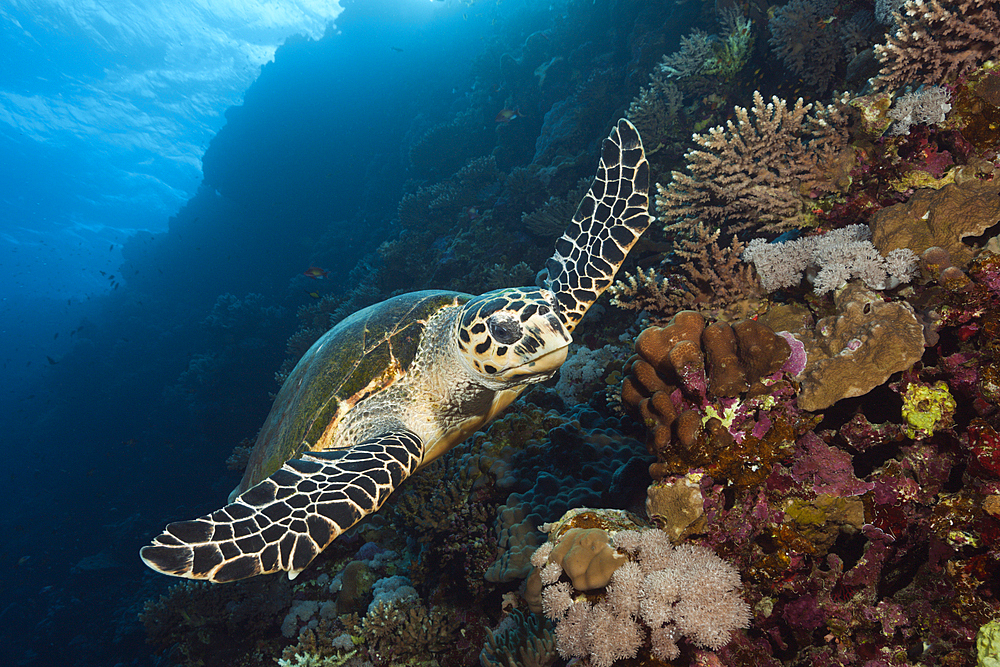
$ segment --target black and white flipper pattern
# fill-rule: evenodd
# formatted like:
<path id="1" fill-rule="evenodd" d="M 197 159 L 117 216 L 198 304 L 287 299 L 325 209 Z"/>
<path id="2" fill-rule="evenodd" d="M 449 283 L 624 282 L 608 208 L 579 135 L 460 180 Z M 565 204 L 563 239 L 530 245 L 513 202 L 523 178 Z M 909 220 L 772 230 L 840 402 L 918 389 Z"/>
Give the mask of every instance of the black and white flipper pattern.
<path id="1" fill-rule="evenodd" d="M 287 462 L 276 472 L 239 496 L 227 506 L 195 520 L 170 523 L 151 545 L 141 549 L 140 556 L 150 567 L 165 574 L 220 583 L 283 570 L 292 580 L 332 541 L 366 515 L 378 510 L 389 496 L 419 465 L 423 454 L 421 439 L 409 432 L 393 432 L 371 439 L 348 449 L 309 453 Z"/>
<path id="2" fill-rule="evenodd" d="M 648 212 L 649 168 L 638 131 L 629 121 L 622 118 L 602 145 L 602 153 L 595 179 L 580 204 L 570 226 L 557 241 L 555 254 L 549 259 L 539 277 L 539 286 L 554 291 L 561 307 L 560 315 L 568 331 L 572 331 L 587 311 L 610 284 L 631 248 L 653 220 Z"/>

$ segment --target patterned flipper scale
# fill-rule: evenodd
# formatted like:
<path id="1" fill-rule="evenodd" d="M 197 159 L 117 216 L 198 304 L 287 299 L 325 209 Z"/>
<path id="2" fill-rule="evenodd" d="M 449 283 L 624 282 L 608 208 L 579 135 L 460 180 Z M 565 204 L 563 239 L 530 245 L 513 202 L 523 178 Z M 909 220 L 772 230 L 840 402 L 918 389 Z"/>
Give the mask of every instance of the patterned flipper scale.
<path id="1" fill-rule="evenodd" d="M 539 286 L 554 291 L 561 306 L 560 316 L 568 331 L 572 332 L 587 311 L 610 284 L 631 248 L 653 220 L 648 212 L 649 169 L 638 131 L 629 121 L 622 118 L 602 145 L 602 153 L 595 179 L 579 206 L 568 229 L 557 241 L 555 254 L 547 261 L 545 269 L 539 277 Z"/>
<path id="2" fill-rule="evenodd" d="M 310 453 L 288 461 L 275 473 L 239 496 L 227 506 L 195 520 L 171 523 L 150 545 L 141 549 L 141 558 L 152 568 L 165 574 L 220 583 L 283 570 L 293 579 L 333 540 L 366 515 L 379 509 L 392 492 L 416 469 L 422 459 L 422 443 L 410 432 L 395 432 L 374 438 L 349 449 Z"/>

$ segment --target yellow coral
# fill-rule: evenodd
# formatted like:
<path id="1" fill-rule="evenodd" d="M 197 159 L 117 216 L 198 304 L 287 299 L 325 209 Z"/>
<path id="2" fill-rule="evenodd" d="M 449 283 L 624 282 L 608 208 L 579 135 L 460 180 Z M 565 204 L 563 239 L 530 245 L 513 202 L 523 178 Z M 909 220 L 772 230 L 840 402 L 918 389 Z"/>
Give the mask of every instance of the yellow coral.
<path id="1" fill-rule="evenodd" d="M 913 383 L 909 384 L 902 394 L 903 401 L 902 415 L 907 424 L 904 428 L 906 435 L 911 438 L 928 437 L 938 430 L 951 424 L 953 415 L 956 408 L 956 403 L 949 390 L 946 382 L 940 381 L 930 386 Z"/>

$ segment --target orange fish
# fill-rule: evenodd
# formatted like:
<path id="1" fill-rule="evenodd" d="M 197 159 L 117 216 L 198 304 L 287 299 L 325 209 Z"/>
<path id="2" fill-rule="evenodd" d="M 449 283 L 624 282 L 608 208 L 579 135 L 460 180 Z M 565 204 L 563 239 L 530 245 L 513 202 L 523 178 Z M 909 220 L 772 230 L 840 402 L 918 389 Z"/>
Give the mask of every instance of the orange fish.
<path id="1" fill-rule="evenodd" d="M 329 271 L 315 266 L 311 266 L 302 274 L 312 279 L 323 279 L 328 275 Z"/>
<path id="2" fill-rule="evenodd" d="M 515 119 L 523 116 L 522 111 L 521 113 L 518 106 L 513 109 L 509 109 L 505 108 L 498 113 L 495 120 L 498 123 L 508 123 Z"/>

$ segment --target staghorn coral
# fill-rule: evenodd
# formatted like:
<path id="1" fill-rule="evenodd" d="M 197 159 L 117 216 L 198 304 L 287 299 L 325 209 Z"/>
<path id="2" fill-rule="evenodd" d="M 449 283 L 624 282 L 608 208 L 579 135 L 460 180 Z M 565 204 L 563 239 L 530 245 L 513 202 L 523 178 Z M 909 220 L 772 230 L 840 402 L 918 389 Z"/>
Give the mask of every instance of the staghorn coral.
<path id="1" fill-rule="evenodd" d="M 480 655 L 480 662 L 483 667 L 549 667 L 559 658 L 555 647 L 554 626 L 550 619 L 539 613 L 526 613 L 519 609 L 515 609 L 505 616 L 496 630 L 487 629 L 487 641 Z"/>
<path id="2" fill-rule="evenodd" d="M 831 191 L 837 188 L 828 171 L 848 154 L 846 126 L 841 102 L 829 106 L 806 104 L 800 98 L 790 109 L 785 100 L 775 97 L 767 104 L 760 93 L 755 91 L 753 108 L 735 107 L 736 120 L 711 129 L 707 135 L 696 134 L 693 138 L 700 148 L 687 152 L 687 172 L 672 172 L 672 181 L 666 186 L 657 184 L 656 205 L 659 219 L 668 231 L 702 222 L 711 230 L 723 226 L 728 232 L 760 228 L 779 230 L 803 225 L 804 196 L 814 191 Z"/>
<path id="3" fill-rule="evenodd" d="M 428 129 L 411 147 L 409 153 L 410 163 L 418 178 L 446 178 L 459 169 L 471 159 L 488 152 L 490 146 L 486 140 L 487 135 L 477 128 L 478 123 L 473 109 L 470 109 L 452 121 L 438 124 Z"/>
<path id="4" fill-rule="evenodd" d="M 768 23 L 771 34 L 769 41 L 775 54 L 781 59 L 789 70 L 822 92 L 826 90 L 832 82 L 838 65 L 843 57 L 844 50 L 839 37 L 839 26 L 831 29 L 827 19 L 837 11 L 837 2 L 833 0 L 792 0 L 774 11 L 774 18 Z"/>
<path id="5" fill-rule="evenodd" d="M 171 586 L 165 594 L 154 600 L 147 600 L 139 617 L 145 628 L 148 642 L 161 650 L 169 650 L 175 661 L 185 665 L 220 664 L 235 664 L 276 626 L 276 620 L 290 603 L 291 587 L 287 578 L 262 578 L 235 583 L 231 586 L 216 586 L 202 582 L 186 581 Z"/>
<path id="6" fill-rule="evenodd" d="M 613 305 L 626 310 L 645 311 L 654 325 L 664 322 L 675 312 L 685 309 L 696 309 L 728 318 L 733 317 L 729 310 L 735 310 L 738 317 L 744 317 L 754 310 L 754 303 L 762 294 L 759 284 L 748 267 L 739 260 L 745 248 L 735 236 L 728 247 L 720 248 L 718 241 L 721 231 L 710 232 L 703 222 L 698 221 L 675 240 L 674 251 L 682 263 L 680 272 L 672 272 L 666 269 L 638 269 L 634 275 L 626 271 L 608 290 Z M 660 272 L 666 272 L 667 276 L 661 277 Z"/>
<path id="7" fill-rule="evenodd" d="M 361 621 L 347 622 L 348 630 L 364 639 L 368 653 L 380 663 L 398 664 L 412 658 L 445 653 L 454 647 L 457 635 L 461 630 L 463 623 L 462 616 L 450 608 L 437 605 L 426 606 L 418 600 L 409 599 L 404 601 L 375 601 Z"/>
<path id="8" fill-rule="evenodd" d="M 666 77 L 675 78 L 683 78 L 696 76 L 706 72 L 714 54 L 712 39 L 707 32 L 696 28 L 680 39 L 680 49 L 674 53 L 665 55 L 658 66 L 657 71 Z"/>
<path id="9" fill-rule="evenodd" d="M 404 194 L 399 203 L 398 212 L 401 228 L 418 231 L 427 230 L 437 235 L 449 230 L 461 221 L 462 213 L 464 208 L 478 203 L 481 189 L 500 181 L 500 176 L 495 160 L 491 157 L 480 157 L 470 161 L 446 180 L 418 188 L 415 192 Z"/>
<path id="10" fill-rule="evenodd" d="M 534 235 L 547 239 L 556 238 L 563 232 L 568 223 L 572 219 L 581 200 L 588 190 L 593 179 L 589 177 L 584 177 L 578 181 L 574 187 L 562 196 L 551 196 L 537 208 L 530 213 L 526 212 L 521 214 L 521 224 Z M 519 285 L 526 283 L 515 283 Z"/>
<path id="11" fill-rule="evenodd" d="M 659 77 L 683 79 L 695 77 L 715 75 L 723 79 L 730 79 L 743 68 L 749 58 L 753 45 L 752 21 L 745 17 L 737 7 L 725 7 L 720 12 L 719 19 L 725 36 L 708 35 L 705 31 L 696 28 L 680 39 L 680 49 L 676 52 L 664 56 L 653 75 L 654 82 Z"/>
<path id="12" fill-rule="evenodd" d="M 683 110 L 683 95 L 677 86 L 661 71 L 657 70 L 651 75 L 649 85 L 640 89 L 639 95 L 633 99 L 625 116 L 634 124 L 649 147 L 646 151 L 647 157 L 655 154 L 667 143 L 678 139 L 679 131 L 682 125 L 679 121 Z"/>
<path id="13" fill-rule="evenodd" d="M 893 13 L 898 28 L 894 33 L 886 35 L 886 43 L 874 46 L 881 68 L 873 83 L 878 88 L 893 88 L 921 83 L 938 84 L 953 81 L 1000 53 L 1000 5 L 994 0 L 907 0 L 899 13 Z"/>

